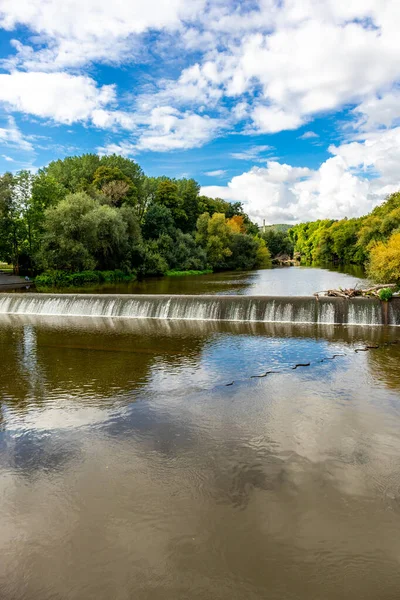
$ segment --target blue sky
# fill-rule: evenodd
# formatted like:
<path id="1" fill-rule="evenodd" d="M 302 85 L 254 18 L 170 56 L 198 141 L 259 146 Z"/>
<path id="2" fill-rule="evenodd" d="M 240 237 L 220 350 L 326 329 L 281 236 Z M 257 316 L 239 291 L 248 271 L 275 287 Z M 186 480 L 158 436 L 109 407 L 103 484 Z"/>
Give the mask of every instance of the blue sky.
<path id="1" fill-rule="evenodd" d="M 363 215 L 399 187 L 400 133 L 400 60 L 400 3 L 394 0 L 227 0 L 139 0 L 84 0 L 0 0 L 0 172 L 25 168 L 36 169 L 59 157 L 87 152 L 120 153 L 137 160 L 147 174 L 198 179 L 205 194 L 244 203 L 248 213 L 258 222 L 295 222 L 319 218 Z"/>

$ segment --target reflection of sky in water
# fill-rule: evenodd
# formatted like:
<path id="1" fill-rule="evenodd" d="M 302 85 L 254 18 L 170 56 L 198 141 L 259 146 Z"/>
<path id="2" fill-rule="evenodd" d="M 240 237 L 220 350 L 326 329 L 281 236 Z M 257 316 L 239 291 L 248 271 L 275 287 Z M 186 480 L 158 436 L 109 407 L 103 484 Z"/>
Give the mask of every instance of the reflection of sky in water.
<path id="1" fill-rule="evenodd" d="M 160 294 L 224 294 L 290 296 L 311 295 L 315 292 L 333 288 L 345 287 L 352 287 L 366 283 L 358 269 L 356 274 L 341 272 L 339 268 L 312 268 L 311 267 L 296 267 L 267 269 L 252 271 L 215 273 L 211 275 L 175 277 L 151 278 L 126 284 L 105 285 L 98 288 L 83 287 L 79 292 L 89 293 L 101 292 L 105 293 Z M 59 290 L 68 293 L 69 289 Z"/>
<path id="2" fill-rule="evenodd" d="M 0 439 L 1 552 L 0 581 L 7 581 L 5 600 L 25 597 L 33 600 L 54 597 L 76 600 L 83 592 L 87 598 L 187 599 L 197 590 L 196 598 L 226 600 L 239 595 L 247 600 L 322 597 L 327 600 L 395 598 L 399 588 L 398 561 L 400 550 L 400 385 L 384 371 L 384 365 L 400 356 L 400 345 L 356 354 L 354 347 L 395 337 L 394 330 L 232 325 L 119 323 L 112 328 L 93 320 L 94 333 L 86 321 L 68 325 L 31 319 L 0 321 L 0 356 L 5 374 L 18 374 L 3 397 L 4 419 Z M 263 379 L 249 378 L 270 368 L 280 367 L 283 372 Z M 346 356 L 322 363 L 317 361 L 343 351 Z M 293 371 L 290 367 L 299 362 L 311 362 L 311 366 Z M 21 372 L 37 385 L 26 385 Z M 225 382 L 235 379 L 236 385 L 225 388 Z"/>

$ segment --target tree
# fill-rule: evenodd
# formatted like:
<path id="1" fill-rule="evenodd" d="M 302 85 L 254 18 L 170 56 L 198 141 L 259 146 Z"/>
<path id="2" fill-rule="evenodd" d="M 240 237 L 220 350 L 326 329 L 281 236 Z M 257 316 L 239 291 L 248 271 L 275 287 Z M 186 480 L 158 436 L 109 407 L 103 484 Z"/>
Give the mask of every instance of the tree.
<path id="1" fill-rule="evenodd" d="M 1 231 L 0 252 L 5 258 L 13 264 L 14 272 L 18 274 L 21 267 L 26 270 L 33 268 L 31 258 L 37 241 L 35 225 L 37 221 L 37 211 L 32 201 L 32 184 L 35 176 L 29 171 L 23 170 L 15 174 L 7 173 L 0 178 L 0 227 Z"/>
<path id="2" fill-rule="evenodd" d="M 153 203 L 149 206 L 145 215 L 142 228 L 143 234 L 146 239 L 156 239 L 163 234 L 174 236 L 175 232 L 175 224 L 171 209 L 161 204 Z"/>
<path id="3" fill-rule="evenodd" d="M 265 242 L 266 241 L 259 237 L 256 240 L 258 244 L 256 255 L 256 266 L 260 268 L 270 268 L 272 264 L 271 261 L 271 254 Z"/>
<path id="4" fill-rule="evenodd" d="M 182 200 L 182 208 L 186 216 L 186 218 L 181 224 L 185 232 L 191 232 L 195 229 L 197 220 L 202 211 L 200 210 L 199 197 L 200 185 L 193 179 L 181 179 L 176 181 L 179 196 Z"/>
<path id="5" fill-rule="evenodd" d="M 387 242 L 378 242 L 371 248 L 368 269 L 368 273 L 371 278 L 379 282 L 386 283 L 396 282 L 400 284 L 400 230 L 399 232 L 393 233 Z"/>
<path id="6" fill-rule="evenodd" d="M 244 216 L 242 215 L 236 215 L 226 220 L 227 224 L 230 229 L 233 233 L 244 233 L 246 232 L 246 228 L 244 222 Z"/>
<path id="7" fill-rule="evenodd" d="M 93 186 L 104 194 L 106 198 L 108 198 L 113 205 L 121 205 L 124 201 L 133 204 L 136 202 L 137 191 L 132 181 L 117 167 L 113 167 L 101 166 L 95 171 L 93 181 Z"/>
<path id="8" fill-rule="evenodd" d="M 177 227 L 184 226 L 187 222 L 188 218 L 183 208 L 183 200 L 178 193 L 178 185 L 172 181 L 167 179 L 161 179 L 158 184 L 155 196 L 155 201 L 160 204 L 166 207 L 170 210 L 175 223 Z"/>
<path id="9" fill-rule="evenodd" d="M 197 242 L 204 247 L 206 252 L 208 261 L 211 266 L 216 269 L 223 269 L 226 265 L 226 259 L 230 257 L 232 253 L 230 246 L 231 231 L 226 223 L 225 215 L 221 213 L 214 213 L 212 217 L 207 213 L 203 213 L 198 219 L 197 224 L 197 234 L 196 238 Z"/>
<path id="10" fill-rule="evenodd" d="M 207 264 L 207 258 L 206 253 L 203 248 L 198 245 L 192 235 L 176 230 L 174 238 L 166 234 L 162 234 L 157 240 L 157 244 L 159 252 L 165 259 L 170 269 L 182 271 L 191 270 L 202 270 L 206 268 Z"/>
<path id="11" fill-rule="evenodd" d="M 42 170 L 43 173 L 51 177 L 70 192 L 87 191 L 92 184 L 95 172 L 100 165 L 100 157 L 96 154 L 85 154 L 80 156 L 68 157 L 62 160 L 52 161 L 47 167 Z"/>
<path id="12" fill-rule="evenodd" d="M 290 238 L 287 230 L 286 231 L 275 228 L 275 226 L 269 226 L 261 235 L 265 242 L 270 252 L 273 257 L 286 254 L 286 255 L 291 256 L 293 255 L 294 246 L 293 242 Z"/>
<path id="13" fill-rule="evenodd" d="M 60 269 L 68 271 L 77 271 L 96 268 L 107 269 L 115 268 L 123 263 L 128 249 L 128 241 L 127 224 L 123 218 L 123 214 L 118 209 L 101 204 L 84 192 L 69 195 L 56 206 L 47 210 L 41 249 L 38 254 L 38 260 L 44 269 Z"/>

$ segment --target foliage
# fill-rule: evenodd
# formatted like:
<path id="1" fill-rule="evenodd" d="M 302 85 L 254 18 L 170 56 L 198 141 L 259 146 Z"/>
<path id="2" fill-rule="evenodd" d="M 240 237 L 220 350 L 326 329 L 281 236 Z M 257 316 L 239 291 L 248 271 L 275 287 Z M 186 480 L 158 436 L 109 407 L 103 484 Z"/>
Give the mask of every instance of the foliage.
<path id="1" fill-rule="evenodd" d="M 125 256 L 128 250 L 128 240 L 127 225 L 118 209 L 101 204 L 83 192 L 69 195 L 56 206 L 47 210 L 41 248 L 38 254 L 38 263 L 45 269 L 51 268 L 72 271 L 92 270 L 98 267 L 102 269 L 114 269 L 123 264 Z"/>
<path id="2" fill-rule="evenodd" d="M 244 216 L 242 215 L 234 215 L 234 216 L 228 219 L 227 219 L 226 223 L 229 228 L 232 232 L 232 233 L 236 233 L 238 234 L 247 232 L 246 231 L 246 227 L 244 223 Z"/>
<path id="3" fill-rule="evenodd" d="M 292 240 L 288 234 L 288 230 L 283 228 L 283 225 L 279 226 L 273 225 L 266 228 L 261 234 L 261 236 L 265 242 L 272 256 L 273 257 L 285 254 L 289 256 L 293 255 L 294 248 L 294 244 Z"/>
<path id="4" fill-rule="evenodd" d="M 398 192 L 388 197 L 384 203 L 378 206 L 368 215 L 357 219 L 323 220 L 296 225 L 289 230 L 288 234 L 294 245 L 294 250 L 300 253 L 303 261 L 308 262 L 317 261 L 324 262 L 347 263 L 370 266 L 368 270 L 370 277 L 379 281 L 396 281 L 396 251 L 392 250 L 393 242 L 386 247 L 386 243 L 396 231 L 400 231 L 400 193 Z"/>
<path id="5" fill-rule="evenodd" d="M 370 258 L 368 266 L 368 273 L 370 277 L 379 282 L 391 282 L 400 283 L 400 232 L 396 232 L 391 236 L 387 242 L 377 242 L 371 249 L 370 254 Z"/>
<path id="6" fill-rule="evenodd" d="M 207 269 L 203 270 L 188 270 L 182 271 L 172 270 L 168 270 L 165 274 L 166 276 L 171 277 L 189 276 L 192 275 L 202 275 L 211 274 L 213 273 L 212 269 Z"/>
<path id="7" fill-rule="evenodd" d="M 125 281 L 131 281 L 135 279 L 135 273 L 127 274 L 120 270 L 108 271 L 86 271 L 74 273 L 68 273 L 64 271 L 50 270 L 36 277 L 34 281 L 37 288 L 41 290 L 49 288 L 79 287 L 90 284 L 115 283 Z"/>
<path id="8" fill-rule="evenodd" d="M 142 261 L 140 267 L 139 265 L 138 273 L 143 276 L 145 275 L 154 276 L 163 275 L 168 269 L 168 264 L 164 257 L 160 254 L 156 239 L 149 241 L 145 242 L 143 250 Z"/>
<path id="9" fill-rule="evenodd" d="M 42 271 L 56 273 L 59 280 L 63 271 L 67 282 L 71 274 L 80 273 L 74 278 L 78 283 L 90 277 L 88 273 L 121 270 L 128 273 L 134 270 L 141 276 L 162 274 L 168 271 L 180 272 L 207 271 L 211 268 L 220 269 L 252 268 L 269 263 L 269 252 L 258 234 L 258 228 L 244 212 L 241 202 L 232 203 L 200 195 L 200 185 L 193 179 L 172 179 L 165 177 L 147 177 L 135 161 L 115 155 L 101 157 L 94 154 L 86 154 L 52 162 L 36 174 L 25 171 L 15 174 L 7 173 L 0 177 L 0 259 L 12 263 L 16 272 L 20 269 L 34 276 Z"/>
<path id="10" fill-rule="evenodd" d="M 257 240 L 258 246 L 256 254 L 256 261 L 255 266 L 262 268 L 267 268 L 271 267 L 272 262 L 271 261 L 271 254 L 267 245 L 264 239 L 260 238 L 256 238 Z"/>
<path id="11" fill-rule="evenodd" d="M 170 209 L 163 205 L 153 202 L 149 206 L 146 212 L 142 226 L 142 230 L 143 236 L 147 239 L 157 239 L 161 234 L 173 235 L 176 229 L 174 219 Z"/>
<path id="12" fill-rule="evenodd" d="M 379 298 L 383 301 L 389 301 L 393 296 L 393 292 L 391 288 L 383 288 L 378 292 Z"/>
<path id="13" fill-rule="evenodd" d="M 40 228 L 41 214 L 33 200 L 32 193 L 32 187 L 33 175 L 28 171 L 23 170 L 15 174 L 7 173 L 0 177 L 0 256 L 13 264 L 15 273 L 19 273 L 20 269 L 25 270 L 32 266 L 32 256 L 38 244 L 38 235 Z"/>
<path id="14" fill-rule="evenodd" d="M 217 269 L 222 269 L 226 268 L 226 259 L 232 255 L 232 251 L 229 246 L 230 244 L 231 231 L 226 222 L 224 213 L 214 213 L 212 217 L 207 213 L 203 213 L 198 219 L 197 224 L 197 241 L 205 249 L 208 261 L 212 268 Z"/>

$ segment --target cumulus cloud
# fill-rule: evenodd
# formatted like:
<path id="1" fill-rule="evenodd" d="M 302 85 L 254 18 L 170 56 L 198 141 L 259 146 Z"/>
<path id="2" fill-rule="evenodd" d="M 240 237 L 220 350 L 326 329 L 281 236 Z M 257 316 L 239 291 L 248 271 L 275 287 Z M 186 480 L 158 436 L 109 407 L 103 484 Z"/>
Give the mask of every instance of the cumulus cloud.
<path id="1" fill-rule="evenodd" d="M 0 26 L 19 36 L 22 27 L 32 35 L 13 40 L 13 52 L 2 61 L 2 67 L 10 72 L 0 74 L 0 101 L 7 109 L 65 124 L 77 122 L 112 131 L 126 130 L 133 136 L 118 145 L 124 152 L 169 150 L 195 148 L 228 131 L 245 134 L 273 134 L 298 128 L 311 122 L 318 115 L 347 108 L 352 116 L 355 132 L 363 134 L 381 129 L 397 127 L 399 118 L 400 40 L 398 33 L 400 6 L 398 0 L 301 0 L 256 0 L 252 2 L 237 2 L 233 0 L 170 0 L 137 0 L 133 2 L 100 0 L 64 0 L 61 10 L 59 0 L 0 0 Z M 122 64 L 128 68 L 146 60 L 147 78 L 143 83 L 138 76 L 132 89 L 120 91 L 115 85 L 101 85 L 83 70 L 89 64 Z M 310 140 L 315 134 L 310 130 L 300 137 Z M 159 69 L 160 61 L 165 61 L 166 69 Z"/>
<path id="2" fill-rule="evenodd" d="M 127 157 L 140 151 L 154 151 L 158 152 L 187 149 L 201 146 L 214 137 L 223 126 L 222 121 L 188 111 L 181 112 L 170 106 L 153 108 L 150 112 L 143 111 L 131 115 L 123 113 L 105 111 L 98 123 L 103 125 L 115 123 L 133 132 L 132 140 L 125 140 L 119 144 L 111 143 L 99 149 L 100 153 L 120 152 Z"/>
<path id="3" fill-rule="evenodd" d="M 371 133 L 363 140 L 330 147 L 331 156 L 316 170 L 295 167 L 269 160 L 266 167 L 255 166 L 247 172 L 235 177 L 225 186 L 206 186 L 201 189 L 203 194 L 232 201 L 242 201 L 248 214 L 260 224 L 264 218 L 269 223 L 283 222 L 292 223 L 327 218 L 357 217 L 366 214 L 389 194 L 399 189 L 398 166 L 400 162 L 400 127 L 390 130 Z"/>
<path id="4" fill-rule="evenodd" d="M 217 119 L 213 119 L 207 116 L 203 116 L 189 112 L 181 113 L 171 107 L 160 107 L 152 111 L 149 119 L 148 126 L 139 137 L 137 144 L 138 149 L 147 150 L 160 151 L 198 147 L 202 145 L 213 138 L 221 127 L 222 123 Z"/>
<path id="5" fill-rule="evenodd" d="M 39 68 L 49 70 L 82 65 L 90 61 L 114 61 L 127 60 L 135 40 L 131 38 L 151 29 L 159 29 L 174 30 L 180 27 L 183 21 L 195 18 L 203 7 L 205 0 L 192 0 L 188 3 L 183 0 L 137 0 L 130 2 L 119 0 L 112 2 L 105 0 L 64 0 L 61 8 L 59 0 L 2 0 L 0 7 L 0 27 L 11 31 L 18 26 L 24 26 L 40 36 L 39 49 L 34 49 L 35 39 L 31 46 L 17 44 L 16 64 L 35 69 Z"/>
<path id="6" fill-rule="evenodd" d="M 360 130 L 369 130 L 374 129 L 380 126 L 389 127 L 398 122 L 400 118 L 400 90 L 394 89 L 375 96 L 369 97 L 356 107 L 354 112 L 358 118 L 355 124 Z"/>
<path id="7" fill-rule="evenodd" d="M 43 118 L 49 118 L 60 123 L 68 124 L 78 121 L 85 121 L 91 118 L 95 110 L 107 105 L 115 99 L 115 89 L 113 85 L 98 86 L 93 79 L 85 76 L 73 76 L 66 73 L 20 72 L 16 71 L 9 74 L 0 74 L 0 100 L 8 109 L 21 112 Z"/>

